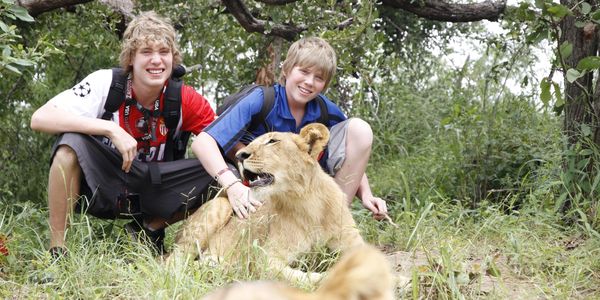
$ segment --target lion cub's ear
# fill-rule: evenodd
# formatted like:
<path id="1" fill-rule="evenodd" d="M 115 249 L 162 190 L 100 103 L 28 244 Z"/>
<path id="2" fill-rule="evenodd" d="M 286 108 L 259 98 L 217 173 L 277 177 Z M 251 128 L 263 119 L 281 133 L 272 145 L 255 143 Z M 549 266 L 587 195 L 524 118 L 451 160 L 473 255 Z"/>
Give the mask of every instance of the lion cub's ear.
<path id="1" fill-rule="evenodd" d="M 300 136 L 309 147 L 308 151 L 310 156 L 317 159 L 319 154 L 324 150 L 328 142 L 329 138 L 329 131 L 327 127 L 322 124 L 318 123 L 313 123 L 304 127 L 300 132 Z"/>

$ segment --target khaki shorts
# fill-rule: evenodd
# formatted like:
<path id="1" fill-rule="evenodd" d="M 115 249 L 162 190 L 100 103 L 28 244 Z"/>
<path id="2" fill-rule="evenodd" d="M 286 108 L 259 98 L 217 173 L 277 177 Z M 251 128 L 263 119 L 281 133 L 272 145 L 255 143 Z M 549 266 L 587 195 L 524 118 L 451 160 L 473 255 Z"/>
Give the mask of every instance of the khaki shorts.
<path id="1" fill-rule="evenodd" d="M 328 156 L 326 162 L 326 172 L 332 176 L 336 174 L 342 166 L 345 160 L 346 140 L 348 128 L 348 125 L 351 119 L 348 119 L 335 125 L 330 128 L 330 138 L 328 144 Z"/>

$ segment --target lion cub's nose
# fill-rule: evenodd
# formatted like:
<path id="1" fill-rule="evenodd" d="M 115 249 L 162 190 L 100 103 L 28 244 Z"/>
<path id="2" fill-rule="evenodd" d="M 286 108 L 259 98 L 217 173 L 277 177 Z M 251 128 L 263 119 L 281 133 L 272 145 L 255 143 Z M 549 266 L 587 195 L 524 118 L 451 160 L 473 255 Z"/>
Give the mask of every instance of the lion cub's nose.
<path id="1" fill-rule="evenodd" d="M 250 153 L 246 152 L 242 150 L 243 151 L 239 151 L 236 155 L 237 160 L 240 162 L 242 162 L 250 156 Z"/>

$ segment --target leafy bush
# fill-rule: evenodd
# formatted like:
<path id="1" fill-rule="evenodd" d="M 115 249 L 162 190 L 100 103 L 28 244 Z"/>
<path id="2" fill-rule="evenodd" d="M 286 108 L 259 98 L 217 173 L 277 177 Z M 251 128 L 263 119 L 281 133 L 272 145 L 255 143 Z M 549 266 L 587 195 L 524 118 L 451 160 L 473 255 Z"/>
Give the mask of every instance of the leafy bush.
<path id="1" fill-rule="evenodd" d="M 532 97 L 516 96 L 498 89 L 493 99 L 476 86 L 457 84 L 467 76 L 478 76 L 474 70 L 472 74 L 460 74 L 465 71 L 437 70 L 438 77 L 417 90 L 408 83 L 386 81 L 376 87 L 380 100 L 377 111 L 368 116 L 376 137 L 373 153 L 376 179 L 371 181 L 381 186 L 385 196 L 392 200 L 407 202 L 406 195 L 411 194 L 422 203 L 441 197 L 453 199 L 473 206 L 486 199 L 513 207 L 520 204 L 530 191 L 543 184 L 547 174 L 552 173 L 557 178 L 560 165 L 561 136 L 559 120 L 546 110 L 539 109 Z M 480 81 L 482 85 L 491 86 L 497 85 L 490 79 Z"/>

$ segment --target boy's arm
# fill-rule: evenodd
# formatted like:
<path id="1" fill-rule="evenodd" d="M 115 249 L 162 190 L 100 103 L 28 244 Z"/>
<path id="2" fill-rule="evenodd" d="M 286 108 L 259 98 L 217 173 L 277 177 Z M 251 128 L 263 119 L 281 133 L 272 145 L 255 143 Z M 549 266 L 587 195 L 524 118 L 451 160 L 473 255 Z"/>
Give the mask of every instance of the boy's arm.
<path id="1" fill-rule="evenodd" d="M 91 135 L 99 135 L 108 137 L 122 155 L 123 159 L 122 169 L 128 172 L 134 159 L 137 154 L 137 141 L 131 136 L 115 122 L 101 119 L 78 115 L 56 107 L 53 103 L 48 102 L 34 112 L 32 116 L 30 125 L 33 130 L 39 131 L 51 134 L 58 134 L 68 132 L 73 132 Z"/>
<path id="2" fill-rule="evenodd" d="M 77 115 L 57 107 L 52 103 L 48 102 L 39 108 L 32 114 L 30 127 L 34 130 L 51 134 L 58 134 L 66 132 L 75 132 L 84 134 L 109 136 L 120 128 L 115 122 L 91 117 Z"/>
<path id="3" fill-rule="evenodd" d="M 226 192 L 231 205 L 236 215 L 241 218 L 247 218 L 249 214 L 255 212 L 258 207 L 263 204 L 256 200 L 248 187 L 244 186 L 238 178 L 231 172 L 226 170 L 228 167 L 224 159 L 221 154 L 219 146 L 212 136 L 205 132 L 201 132 L 194 140 L 191 146 L 192 150 L 201 163 L 204 168 L 212 177 L 216 179 L 221 186 L 227 188 Z"/>
<path id="4" fill-rule="evenodd" d="M 237 163 L 237 159 L 235 156 L 236 153 L 243 148 L 244 148 L 247 146 L 240 142 L 237 142 L 237 144 L 233 146 L 233 147 L 226 155 L 230 162 L 235 162 L 236 165 Z"/>
<path id="5" fill-rule="evenodd" d="M 378 220 L 384 219 L 387 212 L 387 206 L 386 202 L 382 199 L 378 197 L 373 196 L 366 173 L 362 177 L 356 195 L 361 201 L 363 206 L 368 209 L 373 213 L 373 217 Z"/>

